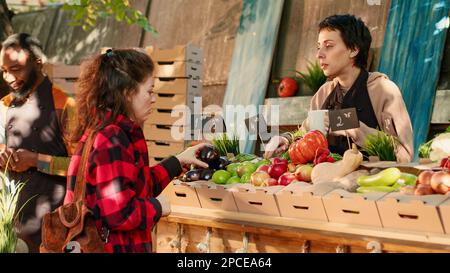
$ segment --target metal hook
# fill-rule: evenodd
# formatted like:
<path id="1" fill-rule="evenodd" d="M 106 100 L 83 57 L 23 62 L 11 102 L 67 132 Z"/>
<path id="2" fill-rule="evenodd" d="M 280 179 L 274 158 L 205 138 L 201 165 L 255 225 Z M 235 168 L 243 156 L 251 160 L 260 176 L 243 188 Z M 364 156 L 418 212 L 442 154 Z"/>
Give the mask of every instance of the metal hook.
<path id="1" fill-rule="evenodd" d="M 184 231 L 184 226 L 181 224 L 177 223 L 177 234 L 176 239 L 175 237 L 172 241 L 171 240 L 169 244 L 172 248 L 176 248 L 178 249 L 178 253 L 181 253 L 181 242 Z"/>
<path id="2" fill-rule="evenodd" d="M 201 252 L 206 253 L 210 253 L 210 242 L 212 233 L 212 229 L 213 228 L 209 227 L 207 229 L 206 238 L 205 236 L 205 241 L 200 243 L 197 245 L 197 249 Z"/>
<path id="3" fill-rule="evenodd" d="M 348 247 L 344 245 L 338 245 L 336 248 L 336 253 L 348 253 Z"/>
<path id="4" fill-rule="evenodd" d="M 248 235 L 245 231 L 244 233 L 243 238 L 243 247 L 235 251 L 237 252 L 234 253 L 248 253 L 248 244 L 249 238 L 248 240 Z"/>
<path id="5" fill-rule="evenodd" d="M 309 253 L 310 251 L 310 241 L 306 240 L 305 240 L 301 248 L 301 253 Z"/>
<path id="6" fill-rule="evenodd" d="M 382 253 L 382 245 L 377 241 L 370 241 L 367 245 L 366 249 L 371 250 L 370 253 Z"/>

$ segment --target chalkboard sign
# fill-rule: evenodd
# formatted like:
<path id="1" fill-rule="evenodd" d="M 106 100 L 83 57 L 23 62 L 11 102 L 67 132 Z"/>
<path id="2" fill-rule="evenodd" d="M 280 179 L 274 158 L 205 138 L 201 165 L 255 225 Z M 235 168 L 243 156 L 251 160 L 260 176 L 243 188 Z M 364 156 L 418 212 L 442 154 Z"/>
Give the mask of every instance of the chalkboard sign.
<path id="1" fill-rule="evenodd" d="M 329 119 L 330 127 L 331 131 L 335 131 L 346 130 L 355 128 L 359 128 L 360 126 L 358 116 L 357 118 L 356 108 L 345 108 L 347 109 L 331 110 L 329 112 Z"/>

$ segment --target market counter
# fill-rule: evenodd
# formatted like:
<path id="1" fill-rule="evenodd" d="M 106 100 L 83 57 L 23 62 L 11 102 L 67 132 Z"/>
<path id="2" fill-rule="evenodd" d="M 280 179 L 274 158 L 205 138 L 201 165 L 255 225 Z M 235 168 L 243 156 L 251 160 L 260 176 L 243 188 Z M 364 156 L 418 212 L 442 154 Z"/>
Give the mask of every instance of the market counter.
<path id="1" fill-rule="evenodd" d="M 222 253 L 238 252 L 259 253 L 269 253 L 346 252 L 354 253 L 369 252 L 423 252 L 427 253 L 436 252 L 450 252 L 450 236 L 446 234 L 434 234 L 410 231 L 402 231 L 363 226 L 280 217 L 181 206 L 172 206 L 172 213 L 167 217 L 162 217 L 155 231 L 155 251 L 169 253 L 197 253 L 201 252 Z"/>

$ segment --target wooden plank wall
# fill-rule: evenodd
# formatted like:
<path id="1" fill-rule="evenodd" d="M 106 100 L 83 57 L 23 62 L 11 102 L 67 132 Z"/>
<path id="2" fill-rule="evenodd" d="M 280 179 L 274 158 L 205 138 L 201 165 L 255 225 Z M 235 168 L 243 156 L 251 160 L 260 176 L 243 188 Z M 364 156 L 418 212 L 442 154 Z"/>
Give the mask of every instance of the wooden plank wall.
<path id="1" fill-rule="evenodd" d="M 101 48 L 109 46 L 116 47 L 138 47 L 141 40 L 143 31 L 137 26 L 129 26 L 124 22 L 117 22 L 111 18 L 106 20 L 102 19 L 98 20 L 96 27 L 86 32 L 79 27 L 69 26 L 70 14 L 58 8 L 34 12 L 26 13 L 13 17 L 13 26 L 15 32 L 27 32 L 37 37 L 43 45 L 50 63 L 59 62 L 67 64 L 78 64 L 85 58 L 93 54 L 99 53 Z M 149 0 L 135 0 L 132 5 L 145 14 L 148 8 Z"/>
<path id="2" fill-rule="evenodd" d="M 231 60 L 234 47 L 236 34 L 242 9 L 242 0 L 217 1 L 179 0 L 152 0 L 149 17 L 151 23 L 155 26 L 159 33 L 159 37 L 155 37 L 148 33 L 145 34 L 142 46 L 149 46 L 151 45 L 162 48 L 171 48 L 177 45 L 182 45 L 190 42 L 202 48 L 204 52 L 203 69 L 203 105 L 206 106 L 211 104 L 222 105 L 223 98 L 230 68 Z"/>
<path id="3" fill-rule="evenodd" d="M 393 0 L 387 28 L 382 57 L 380 63 L 380 71 L 387 74 L 399 87 L 401 91 L 412 121 L 414 136 L 414 150 L 417 158 L 419 145 L 425 142 L 430 122 L 443 54 L 444 44 L 448 27 L 450 2 L 446 0 L 413 0 L 409 1 Z"/>

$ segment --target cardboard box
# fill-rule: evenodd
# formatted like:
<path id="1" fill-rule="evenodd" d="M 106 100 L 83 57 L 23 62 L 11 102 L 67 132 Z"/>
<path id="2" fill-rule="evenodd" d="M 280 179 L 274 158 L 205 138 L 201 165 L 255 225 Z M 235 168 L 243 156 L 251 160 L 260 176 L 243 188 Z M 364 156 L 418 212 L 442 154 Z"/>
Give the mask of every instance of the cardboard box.
<path id="1" fill-rule="evenodd" d="M 184 206 L 192 207 L 196 207 L 200 208 L 201 206 L 200 201 L 199 201 L 195 187 L 190 183 L 186 183 L 179 180 L 173 180 L 169 189 L 169 185 L 164 191 L 164 193 L 170 200 L 171 205 Z"/>
<path id="2" fill-rule="evenodd" d="M 178 45 L 171 49 L 162 49 L 156 48 L 151 46 L 146 48 L 147 52 L 155 62 L 161 62 L 182 61 L 194 63 L 198 63 L 199 64 L 203 62 L 203 50 L 191 44 L 185 45 Z"/>
<path id="3" fill-rule="evenodd" d="M 440 204 L 438 208 L 440 213 L 441 218 L 444 229 L 444 231 L 446 234 L 450 234 L 450 195 L 446 195 L 449 197 L 447 200 Z"/>
<path id="4" fill-rule="evenodd" d="M 239 212 L 246 213 L 258 214 L 274 216 L 280 216 L 279 209 L 275 197 L 275 193 L 285 186 L 277 186 L 258 188 L 250 184 L 243 184 L 240 187 L 231 189 Z"/>
<path id="5" fill-rule="evenodd" d="M 293 182 L 275 194 L 280 211 L 280 215 L 284 217 L 324 221 L 329 221 L 322 201 L 322 196 L 335 189 L 335 188 L 327 183 L 325 183 L 314 185 L 302 182 Z"/>
<path id="6" fill-rule="evenodd" d="M 438 206 L 446 200 L 450 196 L 437 194 L 431 195 L 418 196 L 414 195 L 406 195 L 398 193 L 389 193 L 381 199 L 376 202 L 378 207 L 382 223 L 385 228 L 389 228 L 424 232 L 435 233 L 444 233 L 443 227 L 438 209 Z"/>
<path id="7" fill-rule="evenodd" d="M 149 157 L 149 162 L 150 166 L 153 166 L 159 163 L 166 158 L 161 157 Z M 151 154 L 149 155 L 151 156 Z"/>
<path id="8" fill-rule="evenodd" d="M 153 157 L 161 158 L 162 157 L 167 157 L 178 154 L 178 153 L 182 152 L 185 148 L 185 143 L 183 142 L 163 142 L 151 141 L 147 141 L 148 151 L 149 155 Z"/>
<path id="9" fill-rule="evenodd" d="M 218 185 L 211 181 L 207 181 L 196 188 L 197 194 L 199 198 L 200 202 L 202 208 L 222 210 L 229 211 L 237 212 L 238 210 L 237 206 L 234 199 L 233 193 L 228 189 L 233 185 Z"/>
<path id="10" fill-rule="evenodd" d="M 336 189 L 323 196 L 322 200 L 329 220 L 331 222 L 369 226 L 382 227 L 382 223 L 377 209 L 376 201 L 382 198 L 387 193 L 367 193 L 363 194 L 357 193 L 353 193 L 340 189 Z"/>
<path id="11" fill-rule="evenodd" d="M 186 62 L 182 62 L 176 61 L 178 62 L 158 63 L 155 66 L 155 71 L 154 75 L 158 78 L 185 78 L 200 79 L 202 76 L 202 66 L 199 64 L 190 63 Z"/>
<path id="12" fill-rule="evenodd" d="M 154 92 L 160 94 L 184 94 L 190 97 L 196 97 L 194 96 L 201 97 L 202 95 L 202 84 L 200 80 L 191 78 L 188 79 L 184 78 L 156 78 L 154 86 Z"/>

